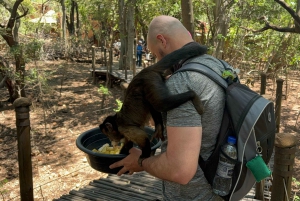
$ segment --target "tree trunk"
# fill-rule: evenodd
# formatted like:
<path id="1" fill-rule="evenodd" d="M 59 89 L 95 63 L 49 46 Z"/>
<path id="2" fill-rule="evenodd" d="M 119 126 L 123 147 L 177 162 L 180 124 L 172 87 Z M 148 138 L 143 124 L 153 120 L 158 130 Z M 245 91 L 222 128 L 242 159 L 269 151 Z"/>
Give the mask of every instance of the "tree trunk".
<path id="1" fill-rule="evenodd" d="M 142 14 L 141 16 L 142 11 L 139 11 L 139 9 L 136 5 L 135 10 L 135 15 L 137 22 L 138 23 L 139 23 L 141 28 L 142 34 L 145 40 L 147 40 L 148 28 L 148 26 L 143 19 Z"/>
<path id="2" fill-rule="evenodd" d="M 76 2 L 76 33 L 79 33 L 80 25 L 80 21 L 79 14 L 78 5 Z M 76 35 L 79 36 L 79 34 Z"/>
<path id="3" fill-rule="evenodd" d="M 214 31 L 212 36 L 213 40 L 213 47 L 215 48 L 213 52 L 213 56 L 218 57 L 216 58 L 222 59 L 223 55 L 223 53 L 225 38 L 227 35 L 229 25 L 230 21 L 230 17 L 228 11 L 230 6 L 226 5 L 226 1 L 220 0 L 215 0 L 214 15 Z"/>
<path id="4" fill-rule="evenodd" d="M 24 58 L 23 49 L 20 45 L 19 48 L 19 54 L 15 54 L 16 70 L 16 86 L 15 84 L 16 89 L 14 90 L 18 91 L 18 96 L 16 97 L 24 97 L 26 96 L 25 89 L 25 85 L 24 81 L 25 75 L 25 63 Z"/>
<path id="5" fill-rule="evenodd" d="M 127 42 L 127 54 L 126 65 L 127 69 L 132 69 L 133 65 L 135 65 L 132 61 L 134 49 L 135 48 L 134 45 L 135 32 L 134 23 L 134 13 L 135 9 L 134 9 L 136 2 L 136 0 L 129 0 L 127 6 L 127 35 L 128 33 Z"/>
<path id="6" fill-rule="evenodd" d="M 25 92 L 24 82 L 25 68 L 25 64 L 22 46 L 19 45 L 19 40 L 18 33 L 21 21 L 19 20 L 23 17 L 27 15 L 28 11 L 29 10 L 25 10 L 21 17 L 18 13 L 18 8 L 24 0 L 19 0 L 14 3 L 14 4 L 10 9 L 10 5 L 4 3 L 9 11 L 11 15 L 8 22 L 6 28 L 5 26 L 6 33 L 0 34 L 7 43 L 11 49 L 13 49 L 16 66 L 15 70 L 15 74 L 14 77 L 9 77 L 5 82 L 9 92 L 9 100 L 12 102 L 16 99 L 21 96 L 25 97 L 26 93 Z M 15 78 L 16 82 L 13 82 Z M 14 72 L 14 70 L 10 71 Z"/>
<path id="7" fill-rule="evenodd" d="M 295 28 L 298 33 L 300 33 L 300 23 L 295 20 L 294 19 Z M 298 0 L 297 3 L 296 13 L 300 18 L 300 0 Z"/>
<path id="8" fill-rule="evenodd" d="M 62 12 L 63 13 L 62 16 L 62 33 L 64 45 L 65 48 L 67 43 L 66 36 L 66 13 L 65 0 L 61 0 Z"/>
<path id="9" fill-rule="evenodd" d="M 119 0 L 118 4 L 119 10 L 119 21 L 120 35 L 121 43 L 119 64 L 119 68 L 120 70 L 124 69 L 122 64 L 126 62 L 126 57 L 123 56 L 126 55 L 125 46 L 125 34 L 126 36 L 125 29 L 125 13 L 124 0 Z"/>
<path id="10" fill-rule="evenodd" d="M 193 11 L 192 0 L 187 0 L 189 1 L 183 0 L 181 0 L 182 17 L 183 23 L 183 24 L 185 27 L 190 33 L 192 37 L 193 39 L 194 37 L 194 20 Z"/>
<path id="11" fill-rule="evenodd" d="M 77 3 L 73 0 L 71 2 L 70 20 L 69 22 L 67 16 L 66 18 L 66 22 L 68 29 L 69 35 L 74 35 L 75 33 L 75 10 L 77 6 Z"/>
<path id="12" fill-rule="evenodd" d="M 4 86 L 8 89 L 9 97 L 9 101 L 12 102 L 17 98 L 17 93 L 15 93 L 15 86 L 14 82 L 8 74 L 7 76 L 7 72 L 6 69 L 9 69 L 9 64 L 4 58 L 0 56 L 0 77 L 1 79 L 0 84 L 0 88 L 4 87 Z"/>

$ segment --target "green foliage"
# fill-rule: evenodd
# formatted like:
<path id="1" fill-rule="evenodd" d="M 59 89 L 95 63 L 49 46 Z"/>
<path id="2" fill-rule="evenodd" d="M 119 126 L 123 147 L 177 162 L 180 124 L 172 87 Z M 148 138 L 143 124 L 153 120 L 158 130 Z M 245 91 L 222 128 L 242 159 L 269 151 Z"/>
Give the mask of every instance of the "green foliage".
<path id="1" fill-rule="evenodd" d="M 24 58 L 28 60 L 26 61 L 29 62 L 31 60 L 38 60 L 40 57 L 42 52 L 41 52 L 44 42 L 42 40 L 34 39 L 33 40 L 27 43 L 24 49 Z"/>
<path id="2" fill-rule="evenodd" d="M 50 76 L 52 72 L 39 71 L 37 68 L 31 68 L 27 73 L 25 77 L 25 84 L 28 85 L 32 86 L 34 88 L 39 88 L 38 91 L 43 90 L 40 92 L 46 93 L 50 88 L 48 83 L 48 79 L 46 78 L 50 77 Z"/>
<path id="3" fill-rule="evenodd" d="M 103 94 L 105 95 L 109 95 L 112 93 L 110 93 L 108 88 L 101 84 L 100 85 L 98 89 L 98 92 Z"/>
<path id="4" fill-rule="evenodd" d="M 298 189 L 294 196 L 293 197 L 293 201 L 300 201 L 300 197 L 296 194 L 298 191 L 299 193 L 300 183 L 296 178 L 292 177 L 292 181 L 293 185 L 296 185 L 294 186 Z"/>
<path id="5" fill-rule="evenodd" d="M 295 187 L 300 188 L 300 183 L 297 179 L 293 177 L 292 180 L 292 182 L 297 186 Z"/>
<path id="6" fill-rule="evenodd" d="M 114 109 L 115 112 L 119 112 L 121 109 L 123 104 L 121 100 L 117 99 L 116 98 L 117 105 L 117 109 Z"/>
<path id="7" fill-rule="evenodd" d="M 294 22 L 290 14 L 277 3 L 271 0 L 250 0 L 248 1 L 240 1 L 231 7 L 229 33 L 226 37 L 228 47 L 226 47 L 227 51 L 227 55 L 224 57 L 234 58 L 234 61 L 239 60 L 246 61 L 248 69 L 255 68 L 262 68 L 259 70 L 266 70 L 264 68 L 274 57 L 274 60 L 270 63 L 269 67 L 272 68 L 276 65 L 283 68 L 288 67 L 297 67 L 299 62 L 300 50 L 296 50 L 300 41 L 299 34 L 293 34 L 278 32 L 270 29 L 262 32 L 253 32 L 250 30 L 259 30 L 265 26 L 265 22 L 263 19 L 267 20 L 271 24 L 280 27 L 291 27 Z M 296 9 L 296 4 L 291 2 L 286 2 L 294 9 Z"/>
<path id="8" fill-rule="evenodd" d="M 37 39 L 33 39 L 25 44 L 22 44 L 14 46 L 10 48 L 10 54 L 14 57 L 22 57 L 25 61 L 25 63 L 29 62 L 33 60 L 38 60 L 40 57 L 42 52 L 41 52 L 43 45 L 44 44 L 42 40 Z"/>
<path id="9" fill-rule="evenodd" d="M 7 192 L 7 190 L 3 189 L 2 190 L 3 186 L 9 181 L 6 179 L 4 179 L 0 181 L 0 193 L 3 194 Z"/>
<path id="10" fill-rule="evenodd" d="M 226 47 L 224 49 L 225 59 L 230 59 L 248 61 L 252 64 L 248 68 L 254 68 L 261 67 L 276 53 L 283 41 L 284 33 L 277 32 L 272 30 L 256 33 L 251 32 L 250 30 L 258 30 L 265 26 L 264 17 L 273 25 L 282 27 L 293 25 L 294 21 L 288 12 L 281 6 L 272 0 L 235 0 L 233 6 L 227 9 L 226 12 L 230 18 L 229 34 L 225 36 L 220 35 L 216 36 L 219 39 L 225 39 Z M 124 19 L 118 15 L 118 0 L 75 0 L 78 5 L 80 22 L 80 33 L 86 33 L 90 30 L 94 31 L 95 37 L 101 41 L 108 39 L 112 30 L 118 30 L 119 21 Z M 181 21 L 181 0 L 137 0 L 136 3 L 137 11 L 135 28 L 139 36 L 143 27 L 147 31 L 147 26 L 154 17 L 162 14 L 176 17 Z M 195 21 L 200 20 L 207 23 L 207 28 L 211 31 L 207 33 L 207 43 L 210 54 L 214 49 L 216 45 L 210 42 L 214 37 L 212 34 L 215 28 L 214 21 L 215 23 L 214 14 L 216 4 L 216 0 L 200 1 L 193 1 L 193 12 Z M 21 4 L 25 9 L 29 9 L 29 15 L 22 19 L 22 25 L 20 28 L 20 32 L 26 35 L 35 36 L 37 29 L 39 33 L 48 33 L 52 26 L 29 22 L 29 16 L 39 17 L 39 12 L 36 12 L 33 5 L 37 3 L 43 3 L 46 1 L 40 0 L 26 0 Z M 299 34 L 294 34 L 291 41 L 289 43 L 289 47 L 280 54 L 281 59 L 288 67 L 299 68 L 300 51 L 299 46 L 300 41 Z M 35 38 L 23 47 L 23 52 L 26 62 L 38 59 L 44 42 Z M 4 14 L 0 15 L 0 19 L 5 25 L 10 15 L 4 7 L 0 5 L 0 12 Z M 60 1 L 51 1 L 46 4 L 58 12 L 62 12 L 59 9 Z M 285 1 L 292 9 L 296 10 L 298 3 L 294 0 L 287 0 Z M 72 0 L 65 0 L 67 14 L 70 13 Z M 13 48 L 10 50 L 16 55 L 20 54 L 20 50 Z M 101 28 L 92 25 L 95 21 L 99 24 Z M 24 9 L 20 6 L 18 13 L 23 13 Z M 73 41 L 77 42 L 83 39 L 77 37 Z M 4 32 L 4 29 L 0 29 L 0 34 Z"/>

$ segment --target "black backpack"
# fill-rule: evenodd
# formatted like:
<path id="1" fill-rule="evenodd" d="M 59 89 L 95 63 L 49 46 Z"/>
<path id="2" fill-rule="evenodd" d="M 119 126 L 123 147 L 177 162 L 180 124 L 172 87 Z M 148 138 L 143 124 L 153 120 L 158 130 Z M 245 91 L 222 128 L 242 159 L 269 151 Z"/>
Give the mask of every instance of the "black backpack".
<path id="1" fill-rule="evenodd" d="M 221 147 L 226 141 L 228 136 L 235 136 L 237 140 L 237 162 L 234 169 L 232 182 L 231 193 L 223 198 L 226 200 L 236 201 L 242 199 L 249 192 L 256 182 L 255 178 L 251 171 L 246 167 L 246 163 L 260 154 L 266 164 L 269 162 L 273 151 L 276 128 L 275 126 L 274 103 L 266 99 L 239 82 L 237 75 L 232 79 L 228 79 L 227 75 L 221 76 L 208 66 L 192 60 L 175 72 L 186 71 L 196 71 L 208 77 L 219 85 L 225 90 L 226 96 L 224 114 L 216 145 L 214 150 L 208 160 L 204 161 L 200 155 L 199 160 L 199 164 L 203 171 L 208 182 L 212 185 L 213 180 L 217 169 Z M 235 74 L 234 70 L 229 64 L 222 60 L 220 60 L 226 72 L 231 72 L 231 74 Z"/>

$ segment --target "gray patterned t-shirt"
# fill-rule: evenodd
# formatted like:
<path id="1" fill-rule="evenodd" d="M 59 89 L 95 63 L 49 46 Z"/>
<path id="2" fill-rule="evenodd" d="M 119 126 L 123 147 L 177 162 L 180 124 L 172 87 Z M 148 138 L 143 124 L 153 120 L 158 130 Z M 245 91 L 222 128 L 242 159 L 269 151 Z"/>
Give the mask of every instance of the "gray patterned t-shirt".
<path id="1" fill-rule="evenodd" d="M 204 113 L 200 116 L 195 109 L 191 101 L 189 101 L 170 111 L 168 111 L 166 116 L 164 115 L 165 122 L 167 126 L 182 127 L 202 126 L 202 143 L 200 153 L 205 160 L 209 157 L 213 150 L 216 142 L 216 138 L 219 130 L 223 114 L 225 94 L 223 89 L 207 77 L 197 72 L 186 71 L 176 73 L 169 78 L 166 82 L 168 88 L 172 94 L 176 94 L 184 92 L 188 90 L 194 90 L 200 98 L 204 106 Z M 167 181 L 163 181 L 163 196 L 165 201 L 213 201 L 222 200 L 221 198 L 214 194 L 203 173 L 201 168 L 198 166 L 197 172 L 191 181 L 185 185 Z M 216 72 L 221 73 L 220 69 L 223 69 L 223 65 L 215 58 L 209 55 L 203 55 L 192 60 L 198 60 L 198 62 L 208 65 L 216 71 Z M 162 145 L 162 151 L 166 151 L 167 139 Z M 188 135 L 188 132 L 183 134 Z"/>

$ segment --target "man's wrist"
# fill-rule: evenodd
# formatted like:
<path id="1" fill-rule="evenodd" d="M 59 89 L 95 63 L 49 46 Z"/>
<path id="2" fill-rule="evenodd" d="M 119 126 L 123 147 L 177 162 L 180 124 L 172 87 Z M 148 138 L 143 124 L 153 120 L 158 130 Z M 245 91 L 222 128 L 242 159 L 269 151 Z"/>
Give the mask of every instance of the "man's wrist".
<path id="1" fill-rule="evenodd" d="M 143 160 L 147 158 L 143 157 L 140 156 L 138 160 L 138 163 L 140 167 L 144 167 L 142 165 Z"/>

